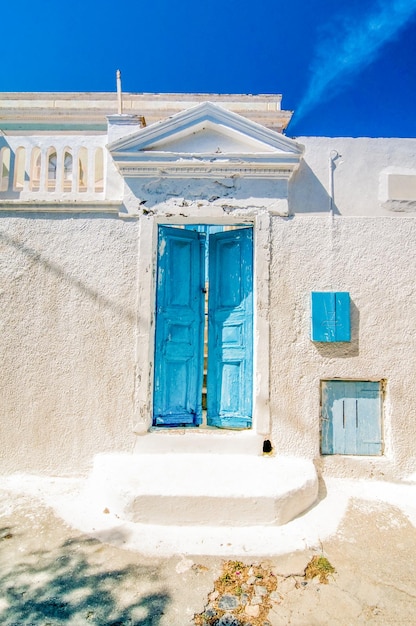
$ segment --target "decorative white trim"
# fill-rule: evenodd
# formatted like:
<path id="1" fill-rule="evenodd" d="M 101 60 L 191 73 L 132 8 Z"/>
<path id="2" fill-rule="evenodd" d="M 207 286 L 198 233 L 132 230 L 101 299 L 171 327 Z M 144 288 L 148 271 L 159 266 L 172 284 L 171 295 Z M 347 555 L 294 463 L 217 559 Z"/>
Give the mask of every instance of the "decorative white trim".
<path id="1" fill-rule="evenodd" d="M 183 135 L 202 122 L 206 121 L 216 125 L 225 127 L 243 134 L 250 138 L 261 142 L 282 151 L 302 156 L 304 151 L 304 147 L 279 133 L 268 129 L 261 125 L 211 102 L 204 102 L 172 116 L 168 119 L 151 125 L 138 131 L 129 137 L 117 140 L 109 144 L 108 148 L 111 153 L 117 153 L 131 150 L 138 151 L 143 151 L 151 145 L 159 141 L 171 139 L 179 134 Z M 221 127 L 217 128 L 221 133 Z"/>
<path id="2" fill-rule="evenodd" d="M 220 175 L 235 175 L 254 178 L 283 178 L 289 180 L 298 167 L 303 156 L 304 147 L 292 140 L 210 102 L 206 102 L 177 114 L 168 119 L 139 130 L 131 135 L 110 143 L 108 149 L 122 176 L 130 178 L 162 176 L 169 177 L 198 177 L 207 178 Z M 199 132 L 203 123 L 225 137 L 238 136 L 237 146 L 241 143 L 241 152 L 183 152 L 174 150 L 175 138 L 182 139 Z M 166 151 L 166 142 L 172 143 L 172 151 Z M 244 151 L 244 138 L 247 138 L 247 152 Z M 157 143 L 162 144 L 160 150 L 157 149 Z M 264 151 L 260 148 L 264 144 Z"/>
<path id="3" fill-rule="evenodd" d="M 113 213 L 118 214 L 122 206 L 122 202 L 96 201 L 85 202 L 69 201 L 64 202 L 54 201 L 47 202 L 43 200 L 33 201 L 9 200 L 0 200 L 0 212 L 48 212 L 57 213 L 68 212 L 72 213 L 81 212 L 89 213 L 93 212 L 102 213 Z"/>
<path id="4" fill-rule="evenodd" d="M 269 295 L 270 249 L 271 227 L 269 213 L 263 210 L 257 212 L 248 218 L 228 217 L 216 219 L 208 213 L 202 213 L 199 218 L 185 219 L 183 223 L 245 224 L 252 226 L 254 237 L 254 291 L 255 295 L 254 316 L 254 370 L 253 393 L 253 424 L 250 437 L 255 450 L 257 439 L 255 435 L 264 437 L 270 435 L 270 425 L 269 382 L 270 376 L 269 353 Z M 135 413 L 133 425 L 133 432 L 138 435 L 146 435 L 152 427 L 154 341 L 154 322 L 156 291 L 156 266 L 157 236 L 159 224 L 178 224 L 178 220 L 172 216 L 168 219 L 162 215 L 141 218 L 140 227 L 138 266 L 138 275 L 140 279 L 138 287 L 138 297 L 143 306 L 136 337 L 136 372 Z"/>
<path id="5" fill-rule="evenodd" d="M 128 178 L 157 178 L 165 176 L 176 178 L 204 178 L 237 176 L 251 178 L 258 178 L 289 179 L 297 167 L 294 166 L 290 167 L 287 163 L 264 166 L 246 163 L 239 165 L 233 163 L 217 165 L 208 163 L 192 164 L 173 162 L 175 163 L 160 163 L 156 166 L 153 162 L 148 164 L 144 163 L 137 164 L 131 162 L 123 164 L 118 163 L 118 167 L 121 175 Z"/>

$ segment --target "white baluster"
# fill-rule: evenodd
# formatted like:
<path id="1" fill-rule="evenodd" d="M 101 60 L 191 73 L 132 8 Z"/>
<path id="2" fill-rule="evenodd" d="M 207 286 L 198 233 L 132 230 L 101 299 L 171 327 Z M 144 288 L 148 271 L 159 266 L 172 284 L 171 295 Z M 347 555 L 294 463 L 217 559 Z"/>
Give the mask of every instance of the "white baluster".
<path id="1" fill-rule="evenodd" d="M 78 193 L 79 185 L 79 165 L 78 161 L 79 153 L 79 147 L 78 149 L 74 148 L 73 151 L 72 177 L 72 193 Z"/>
<path id="2" fill-rule="evenodd" d="M 39 193 L 45 193 L 46 187 L 46 183 L 48 172 L 48 165 L 47 160 L 48 148 L 41 147 L 41 165 L 40 170 Z"/>
<path id="3" fill-rule="evenodd" d="M 60 149 L 61 150 L 57 150 L 56 172 L 55 191 L 62 194 L 63 184 L 63 174 L 64 166 L 63 159 L 64 151 Z"/>
<path id="4" fill-rule="evenodd" d="M 23 191 L 25 192 L 29 190 L 30 186 L 30 177 L 31 173 L 30 169 L 31 165 L 31 150 L 29 146 L 27 146 L 25 152 L 24 176 L 23 187 Z"/>
<path id="5" fill-rule="evenodd" d="M 87 161 L 88 165 L 87 166 L 88 171 L 87 172 L 87 193 L 94 193 L 95 189 L 95 149 L 90 147 L 89 146 L 87 156 Z"/>

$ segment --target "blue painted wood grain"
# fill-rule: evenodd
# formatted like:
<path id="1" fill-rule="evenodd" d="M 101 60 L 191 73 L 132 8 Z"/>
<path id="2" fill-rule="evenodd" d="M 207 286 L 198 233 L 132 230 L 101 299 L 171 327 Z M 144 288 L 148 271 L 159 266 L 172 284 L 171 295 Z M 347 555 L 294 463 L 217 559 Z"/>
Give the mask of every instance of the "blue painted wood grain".
<path id="1" fill-rule="evenodd" d="M 350 296 L 348 292 L 311 292 L 311 337 L 313 341 L 320 342 L 349 342 L 351 338 L 350 311 Z"/>
<path id="2" fill-rule="evenodd" d="M 371 455 L 380 455 L 382 451 L 381 406 L 381 391 L 379 382 L 356 381 L 324 381 L 322 385 L 322 417 L 321 448 L 322 454 Z"/>
<path id="3" fill-rule="evenodd" d="M 209 271 L 210 291 L 208 313 L 208 372 L 207 389 L 208 407 L 207 420 L 209 425 L 228 428 L 249 428 L 252 421 L 253 351 L 253 239 L 251 227 L 210 234 Z"/>
<path id="4" fill-rule="evenodd" d="M 204 302 L 203 295 L 205 262 L 204 257 L 204 236 L 197 232 L 182 229 L 160 226 L 158 241 L 158 256 L 156 312 L 154 399 L 153 424 L 160 425 L 200 424 L 202 420 L 201 394 L 203 370 L 203 340 Z"/>

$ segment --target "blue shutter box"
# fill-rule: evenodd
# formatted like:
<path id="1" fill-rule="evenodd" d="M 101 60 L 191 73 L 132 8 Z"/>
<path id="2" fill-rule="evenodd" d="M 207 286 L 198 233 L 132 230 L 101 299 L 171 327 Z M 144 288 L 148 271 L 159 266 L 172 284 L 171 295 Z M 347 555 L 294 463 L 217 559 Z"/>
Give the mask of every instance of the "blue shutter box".
<path id="1" fill-rule="evenodd" d="M 350 296 L 348 292 L 311 292 L 311 337 L 312 341 L 321 342 L 347 342 L 351 341 L 350 319 Z"/>

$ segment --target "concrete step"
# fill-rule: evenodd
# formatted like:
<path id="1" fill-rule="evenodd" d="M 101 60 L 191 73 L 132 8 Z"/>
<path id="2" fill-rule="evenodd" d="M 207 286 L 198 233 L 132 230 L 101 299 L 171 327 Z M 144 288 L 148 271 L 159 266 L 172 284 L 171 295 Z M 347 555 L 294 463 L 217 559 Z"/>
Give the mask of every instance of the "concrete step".
<path id="1" fill-rule="evenodd" d="M 142 436 L 137 437 L 134 450 L 135 454 L 163 454 L 167 453 L 178 454 L 239 454 L 260 456 L 263 450 L 264 437 L 250 430 L 232 430 L 207 427 L 203 428 L 182 428 L 156 429 Z"/>
<path id="2" fill-rule="evenodd" d="M 144 524 L 206 526 L 264 526 L 285 524 L 311 506 L 316 500 L 318 492 L 318 479 L 313 463 L 308 460 L 289 457 L 258 456 L 246 454 L 226 454 L 155 453 L 151 454 L 103 454 L 96 457 L 88 488 L 90 501 L 97 510 L 110 512 L 122 520 Z"/>

